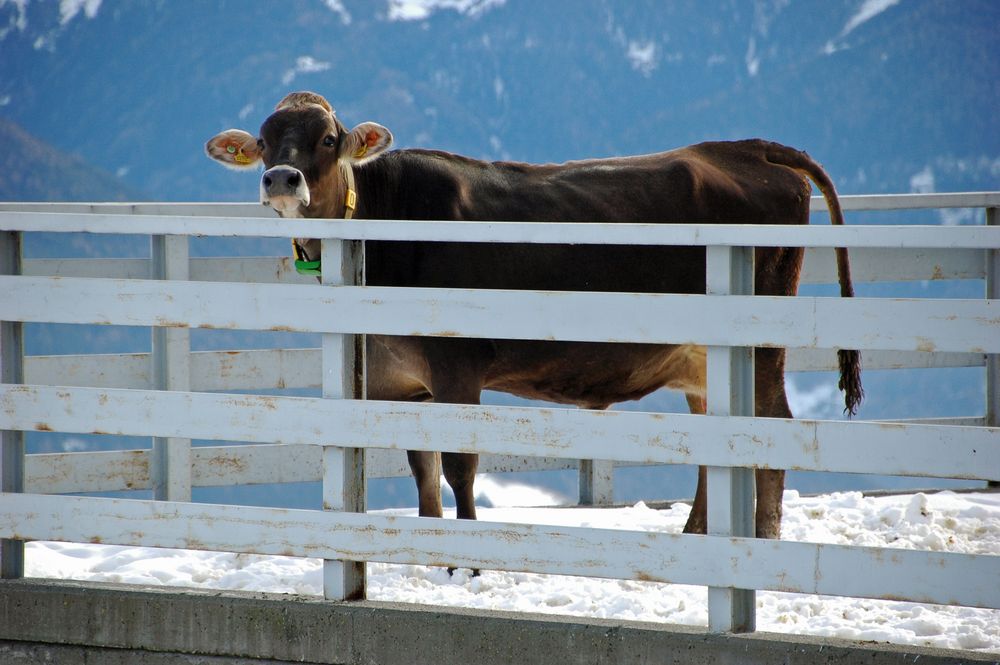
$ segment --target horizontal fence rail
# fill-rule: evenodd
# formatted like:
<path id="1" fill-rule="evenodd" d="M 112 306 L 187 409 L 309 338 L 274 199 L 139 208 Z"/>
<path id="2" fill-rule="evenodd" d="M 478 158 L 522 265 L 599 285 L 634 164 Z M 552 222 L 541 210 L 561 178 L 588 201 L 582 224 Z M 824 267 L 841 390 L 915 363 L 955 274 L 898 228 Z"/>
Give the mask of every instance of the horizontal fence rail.
<path id="1" fill-rule="evenodd" d="M 587 222 L 571 223 L 431 221 L 421 222 L 386 220 L 331 220 L 149 215 L 124 217 L 120 214 L 17 212 L 0 212 L 0 230 L 44 232 L 79 232 L 112 234 L 175 235 L 233 237 L 302 237 L 353 240 L 385 240 L 447 242 L 565 244 L 570 237 L 574 244 L 637 245 L 832 247 L 856 247 L 944 249 L 961 248 L 992 249 L 1000 244 L 1000 228 L 977 226 L 956 226 L 943 234 L 939 226 L 907 226 L 905 234 L 893 226 L 812 226 L 790 225 L 616 223 L 612 225 Z"/>
<path id="2" fill-rule="evenodd" d="M 114 390 L 0 384 L 0 428 L 7 429 L 384 448 L 506 455 L 603 459 L 612 451 L 616 460 L 643 463 L 695 464 L 976 479 L 993 480 L 1000 468 L 1000 428 L 941 426 L 603 411 L 391 402 L 158 391 Z"/>
<path id="3" fill-rule="evenodd" d="M 1 304 L 9 321 L 259 330 L 286 332 L 312 332 L 608 342 L 878 349 L 995 353 L 1000 351 L 1000 300 L 847 299 L 761 296 L 725 296 L 437 289 L 345 286 L 332 289 L 291 285 L 211 283 L 147 280 L 111 280 L 0 276 Z M 522 312 L 522 317 L 505 316 L 510 311 Z"/>
<path id="4" fill-rule="evenodd" d="M 788 226 L 281 220 L 263 206 L 239 204 L 0 204 L 0 231 L 153 235 L 154 259 L 31 258 L 11 263 L 0 277 L 0 317 L 11 332 L 23 322 L 147 326 L 157 331 L 152 353 L 28 357 L 0 386 L 0 430 L 155 437 L 154 449 L 28 455 L 23 483 L 7 482 L 7 469 L 19 456 L 6 454 L 0 516 L 5 558 L 13 541 L 39 539 L 322 557 L 327 597 L 345 598 L 364 588 L 363 572 L 351 581 L 351 562 L 373 561 L 496 569 L 709 585 L 710 630 L 752 629 L 753 596 L 730 591 L 761 589 L 1000 608 L 1000 588 L 982 581 L 1000 578 L 1000 557 L 760 540 L 730 535 L 695 536 L 525 525 L 435 521 L 359 513 L 204 505 L 179 501 L 192 486 L 323 481 L 326 508 L 363 506 L 363 478 L 406 475 L 405 449 L 484 454 L 480 470 L 576 469 L 583 459 L 595 476 L 618 465 L 705 464 L 717 480 L 734 468 L 769 468 L 994 481 L 1000 479 L 997 355 L 1000 351 L 1000 301 L 997 290 L 1000 192 L 978 193 L 841 197 L 845 211 L 986 208 L 986 226 Z M 728 347 L 788 347 L 789 371 L 836 371 L 836 348 L 862 348 L 866 369 L 986 367 L 987 403 L 984 416 L 888 423 L 823 421 L 350 400 L 352 381 L 330 367 L 351 367 L 350 334 L 416 335 L 706 345 L 715 359 Z M 850 247 L 856 282 L 985 280 L 983 299 L 779 297 L 739 295 L 724 284 L 711 295 L 499 291 L 365 287 L 352 282 L 351 250 L 362 240 L 705 246 L 715 264 L 738 266 L 743 247 L 806 247 L 805 284 L 836 283 L 833 247 Z M 288 258 L 189 258 L 184 236 L 324 238 L 324 284 L 297 274 Z M 189 352 L 186 328 L 320 333 L 324 348 Z M 43 495 L 148 488 L 165 502 Z M 322 389 L 323 398 L 230 393 L 287 388 Z M 729 493 L 710 488 L 710 514 Z M 710 387 L 729 365 L 709 363 Z M 190 448 L 190 439 L 243 443 Z M 349 466 L 362 458 L 366 467 L 358 485 Z M 346 257 L 343 269 L 326 275 L 335 256 Z M 826 202 L 814 196 L 810 209 L 821 216 Z M 746 600 L 749 622 L 732 608 Z"/>
<path id="5" fill-rule="evenodd" d="M 294 348 L 191 352 L 191 389 L 198 392 L 294 388 L 319 388 L 321 381 L 320 350 L 311 348 Z M 129 354 L 99 354 L 28 356 L 25 360 L 25 383 L 113 388 L 152 388 L 148 353 Z M 867 351 L 864 357 L 864 370 L 915 368 L 980 367 L 984 365 L 985 353 L 932 353 L 920 351 Z M 786 371 L 834 371 L 838 369 L 836 354 L 824 349 L 790 349 L 787 354 Z"/>
<path id="6" fill-rule="evenodd" d="M 197 487 L 318 482 L 323 478 L 322 447 L 309 444 L 274 444 L 269 443 L 195 447 L 191 449 L 191 485 Z M 78 453 L 52 453 L 27 455 L 25 492 L 59 494 L 79 492 L 102 492 L 151 489 L 150 451 L 145 449 Z M 576 470 L 580 464 L 577 460 L 543 457 L 512 456 L 487 454 L 480 459 L 478 473 L 498 473 L 531 471 Z M 386 478 L 409 477 L 410 471 L 404 450 L 368 449 L 366 456 L 366 472 L 369 478 Z"/>
<path id="7" fill-rule="evenodd" d="M 907 598 L 916 602 L 955 604 L 987 608 L 1000 607 L 1000 586 L 982 583 L 1000 574 L 1000 557 L 722 537 L 452 520 L 447 523 L 420 518 L 204 504 L 0 494 L 10 516 L 4 519 L 4 530 L 22 539 L 48 539 L 207 550 L 235 550 L 265 554 L 460 567 L 702 585 L 720 585 L 790 592 L 891 599 Z"/>
<path id="8" fill-rule="evenodd" d="M 923 249 L 897 249 L 890 252 L 875 248 L 858 248 L 851 251 L 852 277 L 855 283 L 895 281 L 982 279 L 985 274 L 983 249 L 942 249 L 934 251 Z M 314 277 L 297 274 L 290 258 L 250 257 L 246 258 L 193 258 L 190 262 L 190 279 L 198 281 L 316 284 Z M 122 279 L 146 279 L 150 277 L 151 264 L 147 259 L 25 259 L 23 275 L 115 278 Z M 801 284 L 831 284 L 837 282 L 835 259 L 829 248 L 807 248 L 801 279 Z"/>

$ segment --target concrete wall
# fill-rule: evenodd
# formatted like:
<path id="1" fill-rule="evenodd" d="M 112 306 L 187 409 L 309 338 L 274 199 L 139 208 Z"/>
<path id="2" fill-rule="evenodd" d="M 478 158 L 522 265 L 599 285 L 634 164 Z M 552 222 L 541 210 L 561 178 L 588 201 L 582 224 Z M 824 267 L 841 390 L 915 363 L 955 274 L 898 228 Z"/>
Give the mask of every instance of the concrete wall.
<path id="1" fill-rule="evenodd" d="M 375 602 L 337 603 L 285 595 L 173 590 L 45 580 L 7 580 L 0 582 L 0 663 L 116 664 L 158 665 L 169 662 L 222 665 L 255 659 L 272 663 L 297 662 L 355 665 L 412 665 L 565 663 L 585 665 L 653 664 L 781 664 L 818 663 L 925 664 L 1000 661 L 1000 657 L 980 654 L 763 634 L 743 635 L 711 635 L 697 629 L 630 622 L 554 618 L 548 616 L 436 608 Z"/>

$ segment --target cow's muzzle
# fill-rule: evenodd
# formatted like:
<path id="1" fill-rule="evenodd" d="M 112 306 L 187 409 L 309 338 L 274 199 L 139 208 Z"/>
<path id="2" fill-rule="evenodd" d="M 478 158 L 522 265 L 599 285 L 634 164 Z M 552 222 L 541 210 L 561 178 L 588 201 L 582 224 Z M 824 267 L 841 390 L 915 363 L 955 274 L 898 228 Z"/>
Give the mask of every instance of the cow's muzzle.
<path id="1" fill-rule="evenodd" d="M 293 167 L 285 165 L 279 165 L 266 170 L 262 176 L 260 186 L 260 199 L 262 204 L 270 206 L 279 213 L 291 213 L 297 211 L 299 206 L 308 207 L 310 203 L 310 192 L 303 173 L 299 170 Z"/>

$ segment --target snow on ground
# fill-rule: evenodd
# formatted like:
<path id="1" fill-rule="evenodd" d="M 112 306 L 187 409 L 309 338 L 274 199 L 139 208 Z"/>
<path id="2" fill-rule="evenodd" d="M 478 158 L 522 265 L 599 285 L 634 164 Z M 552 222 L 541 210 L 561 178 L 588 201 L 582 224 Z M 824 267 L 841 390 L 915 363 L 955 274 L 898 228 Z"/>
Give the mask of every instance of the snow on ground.
<path id="1" fill-rule="evenodd" d="M 369 598 L 378 600 L 696 625 L 707 625 L 707 593 L 704 587 L 489 571 L 476 578 L 461 570 L 450 576 L 443 568 L 369 563 Z M 1000 495 L 940 493 L 868 498 L 855 491 L 807 498 L 786 491 L 783 537 L 788 540 L 1000 555 Z M 26 546 L 26 572 L 28 576 L 313 595 L 322 594 L 320 560 L 208 552 L 45 542 L 33 542 Z M 757 596 L 759 630 L 926 646 L 1000 652 L 1000 611 L 760 591 Z M 482 508 L 479 519 L 488 520 L 669 532 L 680 532 L 690 508 L 682 503 L 660 512 L 641 503 L 623 509 Z M 510 485 L 481 476 L 483 492 L 494 506 L 506 506 L 523 500 L 556 502 L 535 488 Z M 984 580 L 983 584 L 999 584 L 1000 580 Z"/>

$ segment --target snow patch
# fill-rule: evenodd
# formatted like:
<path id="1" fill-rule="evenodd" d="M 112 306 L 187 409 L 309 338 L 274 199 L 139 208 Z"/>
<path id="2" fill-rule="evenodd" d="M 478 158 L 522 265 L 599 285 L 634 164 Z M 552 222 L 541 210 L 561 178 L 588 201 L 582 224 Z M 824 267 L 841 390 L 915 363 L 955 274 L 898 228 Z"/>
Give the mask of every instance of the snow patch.
<path id="1" fill-rule="evenodd" d="M 660 49 L 656 41 L 649 39 L 629 39 L 623 27 L 618 24 L 613 13 L 608 8 L 605 29 L 614 44 L 623 49 L 626 57 L 632 68 L 648 77 L 657 68 L 660 57 Z"/>
<path id="2" fill-rule="evenodd" d="M 833 383 L 822 383 L 810 389 L 801 389 L 792 377 L 786 376 L 785 386 L 789 407 L 794 417 L 806 419 L 828 419 L 838 417 L 843 409 L 839 390 Z"/>
<path id="3" fill-rule="evenodd" d="M 910 177 L 910 191 L 916 193 L 933 193 L 935 190 L 935 178 L 933 170 L 929 165 L 922 170 Z"/>
<path id="4" fill-rule="evenodd" d="M 502 480 L 491 474 L 481 474 L 476 477 L 475 488 L 477 502 L 495 507 L 535 507 L 565 505 L 569 503 L 568 498 L 540 487 Z"/>
<path id="5" fill-rule="evenodd" d="M 12 10 L 6 26 L 0 27 L 0 40 L 4 39 L 11 31 L 23 32 L 27 26 L 27 0 L 0 0 L 0 10 L 9 6 Z"/>
<path id="6" fill-rule="evenodd" d="M 865 0 L 857 11 L 848 21 L 840 33 L 841 39 L 864 23 L 887 10 L 900 2 L 900 0 Z"/>
<path id="7" fill-rule="evenodd" d="M 240 120 L 245 120 L 253 111 L 255 107 L 253 103 L 248 103 L 238 112 L 238 116 Z"/>
<path id="8" fill-rule="evenodd" d="M 842 40 L 859 26 L 892 7 L 898 4 L 901 0 L 864 0 L 853 16 L 848 20 L 835 40 L 828 41 L 823 50 L 828 55 L 836 52 L 846 47 L 842 45 L 837 45 L 837 41 Z"/>
<path id="9" fill-rule="evenodd" d="M 756 52 L 756 39 L 752 36 L 749 41 L 748 48 L 745 58 L 746 65 L 749 76 L 754 77 L 758 74 L 760 67 L 760 59 Z"/>
<path id="10" fill-rule="evenodd" d="M 494 93 L 497 101 L 502 101 L 504 97 L 505 93 L 505 85 L 503 79 L 498 76 L 494 78 Z"/>
<path id="11" fill-rule="evenodd" d="M 302 56 L 297 58 L 295 66 L 285 72 L 282 78 L 282 84 L 289 85 L 300 74 L 315 73 L 325 71 L 331 69 L 331 64 L 327 62 L 322 62 L 317 60 L 310 56 Z"/>
<path id="12" fill-rule="evenodd" d="M 940 209 L 938 214 L 942 224 L 947 226 L 968 225 L 977 223 L 978 216 L 976 210 L 970 209 Z"/>
<path id="13" fill-rule="evenodd" d="M 85 441 L 75 437 L 67 437 L 62 443 L 62 448 L 63 452 L 80 452 L 90 450 L 90 445 Z"/>
<path id="14" fill-rule="evenodd" d="M 333 12 L 340 16 L 342 24 L 346 26 L 351 24 L 352 18 L 350 14 L 343 4 L 341 0 L 323 0 L 324 4 Z"/>
<path id="15" fill-rule="evenodd" d="M 633 68 L 648 78 L 656 68 L 658 57 L 658 48 L 656 43 L 652 41 L 630 41 L 627 50 L 626 55 L 630 62 Z"/>
<path id="16" fill-rule="evenodd" d="M 60 0 L 60 25 L 65 25 L 75 18 L 82 9 L 87 19 L 93 19 L 97 14 L 102 0 Z"/>
<path id="17" fill-rule="evenodd" d="M 433 13 L 443 10 L 451 10 L 466 16 L 476 17 L 505 4 L 506 0 L 389 0 L 387 17 L 389 21 L 416 21 L 428 19 Z"/>

